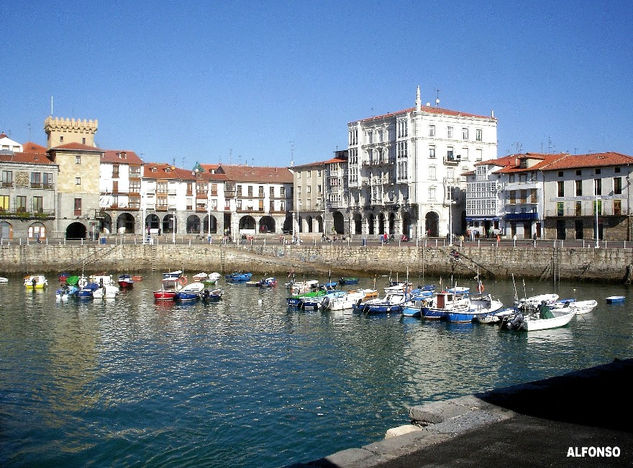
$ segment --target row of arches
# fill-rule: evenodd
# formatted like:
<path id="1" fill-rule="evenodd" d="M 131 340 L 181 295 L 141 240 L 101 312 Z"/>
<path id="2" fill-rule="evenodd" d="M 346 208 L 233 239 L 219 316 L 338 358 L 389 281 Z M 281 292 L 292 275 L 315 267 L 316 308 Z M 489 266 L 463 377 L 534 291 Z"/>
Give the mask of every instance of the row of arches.
<path id="1" fill-rule="evenodd" d="M 379 214 L 370 213 L 364 216 L 360 213 L 356 213 L 352 216 L 350 229 L 353 234 L 360 235 L 399 234 L 404 234 L 410 237 L 413 235 L 412 229 L 413 225 L 413 221 L 409 212 L 402 212 L 399 217 L 394 211 L 389 213 L 377 213 Z M 435 212 L 428 212 L 425 217 L 423 234 L 427 236 L 434 237 L 439 236 L 439 215 Z"/>

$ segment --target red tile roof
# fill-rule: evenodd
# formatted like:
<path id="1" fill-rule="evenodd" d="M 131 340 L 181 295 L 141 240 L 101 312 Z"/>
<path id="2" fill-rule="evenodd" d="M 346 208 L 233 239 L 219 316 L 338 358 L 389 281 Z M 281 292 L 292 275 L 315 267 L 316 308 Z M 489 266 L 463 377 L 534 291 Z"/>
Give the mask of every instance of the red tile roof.
<path id="1" fill-rule="evenodd" d="M 293 183 L 293 178 L 292 174 L 286 167 L 261 167 L 241 165 L 227 165 L 221 164 L 217 171 L 225 174 L 228 181 L 244 182 L 267 183 Z"/>
<path id="2" fill-rule="evenodd" d="M 544 171 L 569 169 L 578 168 L 611 166 L 633 165 L 633 157 L 614 152 L 605 152 L 603 153 L 598 153 L 575 155 L 567 154 L 559 158 L 548 163 L 540 169 Z"/>
<path id="3" fill-rule="evenodd" d="M 421 106 L 421 111 L 424 113 L 443 115 L 458 116 L 469 117 L 493 120 L 497 120 L 495 117 L 479 115 L 446 109 L 437 107 L 427 106 Z M 417 108 L 413 107 L 407 109 L 371 117 L 359 120 L 358 122 L 364 122 L 384 119 L 414 112 Z M 354 121 L 353 123 L 358 121 Z"/>
<path id="4" fill-rule="evenodd" d="M 145 163 L 143 167 L 144 169 L 144 177 L 150 179 L 164 179 L 187 180 L 195 180 L 195 175 L 193 171 L 176 167 L 166 163 Z"/>
<path id="5" fill-rule="evenodd" d="M 502 166 L 496 173 L 511 173 L 537 171 L 548 171 L 590 167 L 612 166 L 633 164 L 633 157 L 613 152 L 606 152 L 604 153 L 598 153 L 575 155 L 564 153 L 550 154 L 534 153 L 514 154 L 491 160 L 483 161 L 476 163 L 475 166 L 488 165 Z M 520 167 L 521 161 L 531 159 L 538 160 L 538 162 L 529 167 Z"/>
<path id="6" fill-rule="evenodd" d="M 137 165 L 141 165 L 144 163 L 141 159 L 135 152 L 126 150 L 106 150 L 103 154 L 101 158 L 101 162 L 108 163 L 124 164 Z"/>
<path id="7" fill-rule="evenodd" d="M 296 168 L 304 168 L 318 166 L 322 166 L 330 164 L 341 163 L 346 163 L 347 159 L 336 158 L 332 158 L 332 159 L 310 163 L 299 165 L 293 166 L 289 168 L 291 171 L 293 167 Z"/>
<path id="8" fill-rule="evenodd" d="M 199 164 L 200 167 L 204 170 L 208 172 L 216 171 L 220 166 L 220 164 Z"/>
<path id="9" fill-rule="evenodd" d="M 99 148 L 78 143 L 72 142 L 66 144 L 55 147 L 49 149 L 49 151 L 62 150 L 76 150 L 84 151 L 101 152 L 105 151 Z"/>
<path id="10" fill-rule="evenodd" d="M 23 145 L 24 152 L 45 153 L 46 153 L 46 147 L 37 144 L 33 142 L 28 142 Z"/>
<path id="11" fill-rule="evenodd" d="M 0 154 L 0 161 L 5 162 L 23 163 L 34 164 L 54 165 L 55 163 L 49 159 L 46 153 L 38 152 L 15 152 L 12 154 Z"/>

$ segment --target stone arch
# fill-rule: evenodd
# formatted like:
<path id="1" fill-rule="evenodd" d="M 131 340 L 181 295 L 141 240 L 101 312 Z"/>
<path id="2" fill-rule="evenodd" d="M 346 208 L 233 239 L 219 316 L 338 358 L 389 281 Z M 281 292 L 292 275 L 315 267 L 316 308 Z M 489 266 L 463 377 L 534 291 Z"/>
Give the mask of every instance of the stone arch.
<path id="1" fill-rule="evenodd" d="M 373 213 L 370 213 L 368 217 L 367 216 L 368 228 L 368 234 L 370 235 L 374 235 L 375 233 L 375 217 Z"/>
<path id="2" fill-rule="evenodd" d="M 362 234 L 362 218 L 359 212 L 353 215 L 354 230 L 354 234 L 358 235 Z"/>
<path id="3" fill-rule="evenodd" d="M 86 237 L 87 229 L 85 225 L 80 222 L 73 222 L 67 226 L 65 233 L 65 238 L 70 240 L 71 239 L 85 239 Z"/>
<path id="4" fill-rule="evenodd" d="M 334 229 L 337 234 L 344 234 L 344 218 L 343 214 L 339 211 L 336 211 L 333 213 Z"/>
<path id="5" fill-rule="evenodd" d="M 395 220 L 396 216 L 395 213 L 391 212 L 388 217 L 388 233 L 391 234 L 395 234 L 395 227 L 396 223 Z"/>
<path id="6" fill-rule="evenodd" d="M 112 232 L 112 224 L 113 226 L 112 218 L 109 213 L 104 213 L 103 216 L 100 221 L 100 231 L 105 233 L 108 234 Z"/>
<path id="7" fill-rule="evenodd" d="M 164 216 L 162 220 L 161 227 L 163 234 L 169 233 L 173 233 L 178 229 L 177 222 L 178 222 L 173 213 L 169 213 Z"/>
<path id="8" fill-rule="evenodd" d="M 324 231 L 323 217 L 320 215 L 318 215 L 315 219 L 315 220 L 317 224 L 317 232 L 323 233 Z"/>
<path id="9" fill-rule="evenodd" d="M 313 232 L 313 228 L 312 223 L 313 223 L 313 219 L 311 216 L 307 216 L 306 220 L 307 232 L 309 233 Z"/>
<path id="10" fill-rule="evenodd" d="M 408 237 L 410 238 L 411 236 L 411 231 L 410 233 L 411 227 L 411 216 L 409 212 L 403 212 L 401 216 L 402 216 L 402 234 L 404 234 Z"/>
<path id="11" fill-rule="evenodd" d="M 193 234 L 199 234 L 200 232 L 200 228 L 201 224 L 200 219 L 197 215 L 193 214 L 189 216 L 188 215 L 186 222 L 186 233 Z"/>
<path id="12" fill-rule="evenodd" d="M 383 213 L 379 213 L 378 218 L 378 233 L 381 234 L 385 233 L 385 217 Z"/>
<path id="13" fill-rule="evenodd" d="M 5 221 L 0 221 L 0 238 L 5 239 L 12 239 L 13 235 L 13 226 L 9 223 Z"/>
<path id="14" fill-rule="evenodd" d="M 262 233 L 274 233 L 276 230 L 276 224 L 274 218 L 270 216 L 263 216 L 259 221 L 259 232 Z"/>
<path id="15" fill-rule="evenodd" d="M 246 233 L 255 234 L 256 228 L 256 223 L 255 219 L 251 216 L 247 215 L 240 218 L 239 223 L 239 231 L 245 231 Z"/>
<path id="16" fill-rule="evenodd" d="M 39 241 L 46 239 L 46 226 L 40 222 L 36 222 L 31 224 L 28 228 L 27 233 L 29 239 Z"/>
<path id="17" fill-rule="evenodd" d="M 131 214 L 127 213 L 123 213 L 118 216 L 117 221 L 117 233 L 125 234 L 126 233 L 134 233 L 135 227 L 135 222 L 134 218 Z"/>
<path id="18" fill-rule="evenodd" d="M 428 237 L 439 237 L 439 215 L 435 212 L 428 212 L 425 216 L 425 232 Z"/>
<path id="19" fill-rule="evenodd" d="M 153 213 L 146 216 L 145 223 L 146 228 L 153 229 L 160 229 L 161 224 L 160 221 L 159 217 L 155 214 L 154 215 Z"/>
<path id="20" fill-rule="evenodd" d="M 284 233 L 288 233 L 292 232 L 292 216 L 291 214 L 287 214 L 284 221 L 282 229 Z"/>
<path id="21" fill-rule="evenodd" d="M 211 215 L 207 215 L 204 219 L 203 224 L 203 229 L 204 233 L 209 233 L 209 232 L 213 234 L 217 233 L 217 220 L 215 216 Z M 209 221 L 210 223 L 210 230 L 209 227 Z"/>

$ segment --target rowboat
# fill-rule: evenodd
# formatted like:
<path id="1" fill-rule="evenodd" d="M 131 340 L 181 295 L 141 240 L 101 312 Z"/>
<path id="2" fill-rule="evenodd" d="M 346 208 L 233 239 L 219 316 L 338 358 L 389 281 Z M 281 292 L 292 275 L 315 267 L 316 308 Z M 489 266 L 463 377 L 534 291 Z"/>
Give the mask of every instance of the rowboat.
<path id="1" fill-rule="evenodd" d="M 363 312 L 367 314 L 400 313 L 402 310 L 403 305 L 407 299 L 407 294 L 403 292 L 391 292 L 386 294 L 384 298 L 371 299 L 354 308 L 356 311 Z"/>
<path id="2" fill-rule="evenodd" d="M 250 280 L 252 276 L 252 273 L 248 272 L 244 273 L 240 273 L 236 272 L 225 276 L 226 281 L 235 283 L 239 283 L 246 282 Z"/>
<path id="3" fill-rule="evenodd" d="M 622 303 L 625 301 L 625 296 L 610 296 L 606 298 L 606 302 L 609 304 Z"/>
<path id="4" fill-rule="evenodd" d="M 120 287 L 125 289 L 130 288 L 132 288 L 134 284 L 134 280 L 130 274 L 123 274 L 118 276 L 118 283 Z"/>
<path id="5" fill-rule="evenodd" d="M 193 282 L 181 288 L 175 295 L 173 300 L 184 302 L 191 301 L 195 301 L 200 298 L 200 294 L 205 288 L 203 282 Z"/>
<path id="6" fill-rule="evenodd" d="M 502 309 L 503 305 L 501 301 L 492 298 L 490 294 L 483 296 L 477 296 L 469 298 L 469 305 L 467 310 L 457 308 L 448 311 L 447 316 L 448 322 L 459 323 L 472 323 L 476 318 L 494 314 Z"/>
<path id="7" fill-rule="evenodd" d="M 220 288 L 209 291 L 208 289 L 204 289 L 200 294 L 200 298 L 204 303 L 213 302 L 217 302 L 222 298 L 223 292 Z"/>

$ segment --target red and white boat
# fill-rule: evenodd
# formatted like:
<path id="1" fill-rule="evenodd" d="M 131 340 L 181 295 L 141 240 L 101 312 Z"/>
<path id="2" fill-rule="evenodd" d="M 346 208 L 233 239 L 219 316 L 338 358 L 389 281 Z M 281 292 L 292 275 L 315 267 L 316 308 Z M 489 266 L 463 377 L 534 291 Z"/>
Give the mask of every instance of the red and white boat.
<path id="1" fill-rule="evenodd" d="M 157 301 L 171 301 L 175 300 L 175 297 L 177 293 L 177 289 L 166 289 L 162 288 L 164 289 L 157 290 L 153 292 L 154 298 Z"/>
<path id="2" fill-rule="evenodd" d="M 134 281 L 131 275 L 127 274 L 123 274 L 118 277 L 118 283 L 121 288 L 124 289 L 132 288 L 134 284 Z"/>

